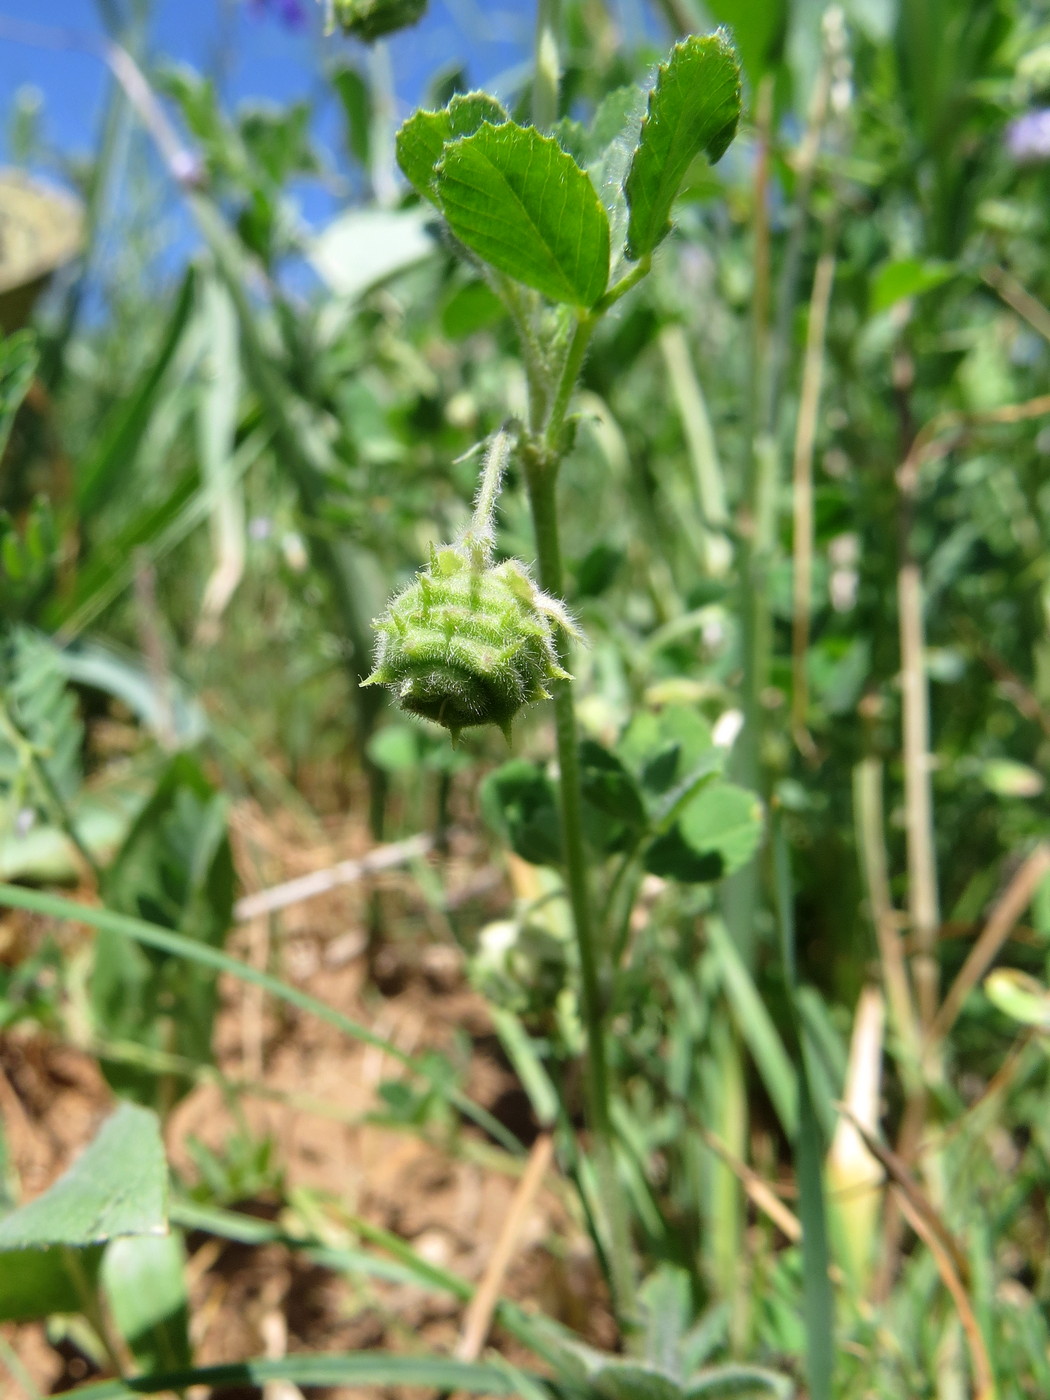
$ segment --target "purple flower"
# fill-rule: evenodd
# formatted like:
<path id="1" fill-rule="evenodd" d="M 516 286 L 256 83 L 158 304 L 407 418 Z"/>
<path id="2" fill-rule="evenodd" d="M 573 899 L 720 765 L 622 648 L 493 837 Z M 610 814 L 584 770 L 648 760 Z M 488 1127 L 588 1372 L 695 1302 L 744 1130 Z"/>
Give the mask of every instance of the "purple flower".
<path id="1" fill-rule="evenodd" d="M 250 9 L 259 17 L 269 15 L 277 19 L 280 23 L 289 28 L 302 28 L 306 22 L 306 10 L 303 0 L 249 0 Z"/>
<path id="2" fill-rule="evenodd" d="M 1006 131 L 1006 146 L 1009 153 L 1016 161 L 1025 163 L 1050 160 L 1050 107 L 1029 111 L 1009 124 Z"/>

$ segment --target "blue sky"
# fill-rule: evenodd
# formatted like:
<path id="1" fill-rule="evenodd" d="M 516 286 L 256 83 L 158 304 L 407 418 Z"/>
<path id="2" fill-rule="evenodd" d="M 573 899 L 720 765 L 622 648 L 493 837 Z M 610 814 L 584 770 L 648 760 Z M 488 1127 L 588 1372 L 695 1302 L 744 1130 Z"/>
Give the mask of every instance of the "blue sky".
<path id="1" fill-rule="evenodd" d="M 356 41 L 322 34 L 322 14 L 316 0 L 297 0 L 308 19 L 295 29 L 280 22 L 278 13 L 287 0 L 69 0 L 0 0 L 0 166 L 11 160 L 10 117 L 19 90 L 39 95 L 43 144 L 67 157 L 88 156 L 97 145 L 108 73 L 99 57 L 74 46 L 86 36 L 101 36 L 100 2 L 124 10 L 148 5 L 150 55 L 220 76 L 225 108 L 247 101 L 285 103 L 304 96 L 316 99 L 315 134 L 320 148 L 339 157 L 344 121 L 332 92 L 326 89 L 321 74 L 331 60 L 345 57 L 367 71 L 369 51 Z M 527 75 L 531 59 L 536 0 L 432 0 L 422 23 L 387 40 L 399 120 L 421 102 L 434 75 L 459 63 L 466 67 L 471 83 L 507 97 Z M 197 238 L 172 186 L 165 196 L 163 181 L 157 190 L 156 227 L 165 231 L 162 267 L 179 265 Z M 295 183 L 294 193 L 301 222 L 316 230 L 338 213 L 343 196 L 315 180 Z M 653 18 L 648 0 L 608 0 L 626 42 L 636 41 Z M 16 42 L 17 26 L 45 26 L 50 32 L 62 31 L 74 43 L 64 49 Z"/>
<path id="2" fill-rule="evenodd" d="M 343 52 L 364 64 L 364 47 L 338 37 L 326 38 L 321 34 L 320 11 L 314 0 L 301 0 L 309 21 L 300 30 L 290 29 L 247 0 L 154 0 L 150 19 L 151 51 L 209 72 L 225 71 L 225 93 L 232 102 L 250 98 L 283 101 L 317 92 L 319 66 L 325 58 Z M 0 93 L 5 107 L 19 88 L 35 88 L 42 96 L 46 136 L 65 151 L 88 150 L 93 144 L 106 77 L 100 61 L 91 54 L 33 47 L 5 37 L 4 21 L 45 26 L 81 35 L 101 32 L 95 0 L 57 0 L 45 7 L 37 0 L 0 0 Z M 425 20 L 389 41 L 398 98 L 406 112 L 420 96 L 429 76 L 455 59 L 466 61 L 474 83 L 497 84 L 526 59 L 531 41 L 533 4 L 486 5 L 480 0 L 433 0 Z M 7 111 L 1 111 L 0 160 L 9 156 Z"/>

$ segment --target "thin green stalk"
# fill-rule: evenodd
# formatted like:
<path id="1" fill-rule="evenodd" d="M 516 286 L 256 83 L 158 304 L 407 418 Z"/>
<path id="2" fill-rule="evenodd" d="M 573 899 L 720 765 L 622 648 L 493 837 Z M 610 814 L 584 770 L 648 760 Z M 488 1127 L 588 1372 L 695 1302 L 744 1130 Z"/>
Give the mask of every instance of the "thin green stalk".
<path id="1" fill-rule="evenodd" d="M 372 98 L 371 155 L 369 172 L 377 204 L 385 208 L 395 207 L 400 194 L 398 186 L 395 135 L 398 119 L 393 67 L 388 42 L 382 39 L 367 46 L 367 57 L 369 86 Z"/>
<path id="2" fill-rule="evenodd" d="M 607 311 L 650 272 L 652 264 L 652 256 L 649 254 L 644 257 L 624 276 L 607 291 L 591 310 L 591 317 L 595 318 Z"/>
<path id="3" fill-rule="evenodd" d="M 572 397 L 596 323 L 594 313 L 580 313 L 566 355 L 543 434 L 546 461 L 544 467 L 550 470 L 553 481 L 560 463 L 560 439 Z M 560 580 L 560 561 L 558 571 Z M 555 591 L 560 592 L 560 585 Z"/>
<path id="4" fill-rule="evenodd" d="M 552 682 L 566 876 L 581 969 L 581 1010 L 588 1050 L 586 1067 L 589 1117 L 594 1136 L 595 1164 L 609 1232 L 612 1281 L 621 1318 L 629 1319 L 633 1311 L 634 1288 L 626 1210 L 615 1168 L 602 992 L 583 824 L 583 808 L 576 725 L 571 680 Z M 562 593 L 562 573 L 555 498 L 555 459 L 526 454 L 527 483 L 535 531 L 541 587 L 558 597 Z M 554 427 L 554 437 L 560 431 L 552 415 Z"/>
<path id="5" fill-rule="evenodd" d="M 496 503 L 511 450 L 511 437 L 505 429 L 501 429 L 493 438 L 486 454 L 481 482 L 477 494 L 470 525 L 466 539 L 472 545 L 483 550 L 490 557 L 494 543 L 494 519 Z"/>
<path id="6" fill-rule="evenodd" d="M 552 681 L 561 790 L 566 872 L 580 958 L 583 1014 L 588 1041 L 591 1110 L 596 1132 L 607 1136 L 610 1122 L 601 999 L 582 817 L 582 800 L 575 717 L 570 681 Z M 535 531 L 541 587 L 555 596 L 562 595 L 562 574 L 554 488 L 554 472 L 547 467 L 532 465 L 526 474 Z"/>
<path id="7" fill-rule="evenodd" d="M 727 573 L 731 560 L 732 547 L 726 531 L 729 522 L 723 472 L 705 399 L 690 353 L 684 329 L 679 323 L 663 327 L 658 340 L 681 421 L 694 474 L 695 505 L 699 512 L 701 557 L 706 572 L 713 577 L 722 577 Z"/>

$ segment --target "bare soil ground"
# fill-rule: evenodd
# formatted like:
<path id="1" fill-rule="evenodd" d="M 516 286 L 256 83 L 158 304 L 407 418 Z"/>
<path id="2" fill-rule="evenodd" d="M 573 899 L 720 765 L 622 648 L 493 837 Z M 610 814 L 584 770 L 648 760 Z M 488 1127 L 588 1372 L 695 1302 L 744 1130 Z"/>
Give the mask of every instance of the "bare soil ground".
<path id="1" fill-rule="evenodd" d="M 222 1157 L 232 1139 L 272 1141 L 280 1182 L 237 1206 L 270 1219 L 290 1210 L 295 1223 L 323 1229 L 329 1242 L 356 1243 L 355 1218 L 393 1231 L 427 1259 L 474 1281 L 482 1278 L 519 1183 L 508 1161 L 474 1130 L 421 1134 L 374 1121 L 377 1087 L 399 1068 L 377 1049 L 349 1040 L 334 1028 L 271 1001 L 257 989 L 224 977 L 215 1045 L 217 1067 L 228 1080 L 252 1085 L 234 1097 L 213 1081 L 198 1084 L 174 1109 L 165 1128 L 170 1162 L 182 1183 L 197 1180 L 191 1145 L 195 1139 Z M 534 1130 L 523 1093 L 500 1055 L 483 1002 L 469 987 L 446 914 L 428 905 L 411 874 L 398 870 L 234 928 L 228 950 L 340 1008 L 411 1054 L 434 1048 L 464 1062 L 469 1092 L 528 1141 Z M 193 1353 L 199 1365 L 301 1351 L 389 1350 L 452 1352 L 462 1328 L 462 1304 L 428 1289 L 341 1276 L 312 1265 L 277 1244 L 254 1248 L 201 1235 L 188 1238 Z M 35 1028 L 0 1035 L 0 1107 L 12 1165 L 24 1199 L 42 1192 L 92 1136 L 113 1102 L 93 1056 Z M 613 1343 L 613 1331 L 593 1256 L 555 1175 L 535 1195 L 502 1294 L 568 1323 L 602 1346 Z M 290 818 L 273 823 L 249 804 L 234 814 L 235 845 L 244 890 L 256 890 L 363 852 L 368 842 L 351 822 L 308 831 Z M 53 1393 L 95 1374 L 89 1358 L 42 1323 L 0 1328 L 39 1394 Z M 442 878 L 461 917 L 476 927 L 506 907 L 509 894 L 468 837 L 459 837 L 443 863 Z M 44 922 L 9 912 L 0 916 L 0 959 L 13 964 L 45 935 Z M 0 1363 L 0 1395 L 6 1400 L 33 1400 L 32 1395 Z M 90 935 L 68 928 L 54 931 L 73 961 Z M 333 1398 L 394 1393 L 345 1388 L 326 1391 Z M 516 1360 L 515 1348 L 496 1331 L 489 1342 Z M 378 908 L 382 939 L 369 934 Z M 265 1400 L 289 1400 L 289 1392 L 275 1390 Z"/>

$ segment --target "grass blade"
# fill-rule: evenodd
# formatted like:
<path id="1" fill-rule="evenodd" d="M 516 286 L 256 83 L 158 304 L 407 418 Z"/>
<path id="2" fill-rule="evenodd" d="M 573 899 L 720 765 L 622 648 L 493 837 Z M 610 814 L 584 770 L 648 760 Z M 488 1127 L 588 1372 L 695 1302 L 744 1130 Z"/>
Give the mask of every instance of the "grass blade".
<path id="1" fill-rule="evenodd" d="M 75 903 L 61 897 L 0 883 L 0 906 L 18 908 L 50 917 L 83 923 L 94 929 L 124 935 L 144 945 L 215 968 L 257 986 L 298 1009 L 317 1017 L 358 1041 L 378 1048 L 438 1091 L 465 1116 L 518 1156 L 522 1151 L 521 1145 L 491 1114 L 388 1041 L 322 1001 L 207 944 L 135 918 Z"/>

